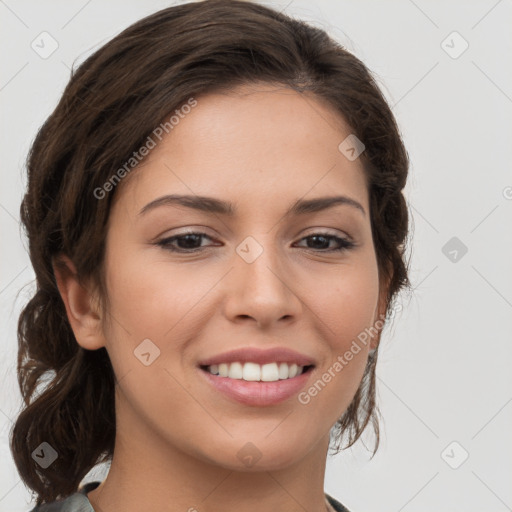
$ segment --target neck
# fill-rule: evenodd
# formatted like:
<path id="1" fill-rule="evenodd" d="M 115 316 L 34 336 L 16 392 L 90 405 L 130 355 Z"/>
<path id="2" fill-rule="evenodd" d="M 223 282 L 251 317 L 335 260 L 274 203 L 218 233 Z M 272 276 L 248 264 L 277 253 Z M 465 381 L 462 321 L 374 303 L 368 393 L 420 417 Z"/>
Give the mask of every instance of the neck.
<path id="1" fill-rule="evenodd" d="M 212 462 L 182 451 L 153 432 L 127 432 L 120 428 L 117 432 L 114 454 L 108 475 L 101 485 L 88 493 L 89 501 L 96 512 L 113 512 L 120 509 L 126 512 L 136 512 L 147 509 L 149 503 L 152 510 L 201 512 L 260 512 L 264 510 L 278 510 L 282 512 L 325 512 L 327 508 L 324 492 L 324 476 L 329 437 L 328 433 L 300 460 L 278 470 L 252 469 L 243 471 L 224 468 Z"/>

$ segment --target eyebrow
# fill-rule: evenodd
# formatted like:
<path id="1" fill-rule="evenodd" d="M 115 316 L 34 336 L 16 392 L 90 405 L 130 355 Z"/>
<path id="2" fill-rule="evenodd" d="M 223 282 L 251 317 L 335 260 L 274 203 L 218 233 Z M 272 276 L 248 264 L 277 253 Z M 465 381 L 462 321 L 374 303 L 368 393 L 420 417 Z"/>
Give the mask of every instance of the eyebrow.
<path id="1" fill-rule="evenodd" d="M 174 194 L 170 195 L 165 195 L 154 200 L 147 204 L 140 210 L 139 215 L 143 215 L 156 208 L 162 206 L 174 206 L 178 205 L 212 214 L 218 214 L 232 217 L 236 214 L 236 209 L 232 203 L 212 197 L 193 195 L 181 195 Z M 366 215 L 364 207 L 357 201 L 347 196 L 341 195 L 316 198 L 307 200 L 298 200 L 288 209 L 285 215 L 302 215 L 310 213 L 315 213 L 339 205 L 346 205 L 358 210 L 364 215 Z"/>

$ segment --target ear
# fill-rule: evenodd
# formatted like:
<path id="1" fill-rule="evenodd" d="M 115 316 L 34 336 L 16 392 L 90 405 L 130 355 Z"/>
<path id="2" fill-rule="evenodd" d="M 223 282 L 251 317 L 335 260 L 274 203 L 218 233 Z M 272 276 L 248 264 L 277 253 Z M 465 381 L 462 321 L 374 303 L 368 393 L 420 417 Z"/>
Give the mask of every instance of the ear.
<path id="1" fill-rule="evenodd" d="M 59 255 L 59 257 L 53 259 L 52 263 L 58 288 L 66 309 L 68 319 L 78 344 L 85 349 L 90 350 L 95 350 L 105 346 L 105 340 L 102 328 L 102 321 L 98 298 L 91 291 L 87 289 L 86 285 L 80 282 L 75 266 L 71 260 L 65 255 Z"/>
<path id="2" fill-rule="evenodd" d="M 380 342 L 381 334 L 385 324 L 385 318 L 387 306 L 387 296 L 389 284 L 390 280 L 385 281 L 384 279 L 381 279 L 379 290 L 379 296 L 378 303 L 376 307 L 374 320 L 373 327 L 379 332 L 376 334 L 371 336 L 370 350 L 374 350 L 377 349 Z"/>

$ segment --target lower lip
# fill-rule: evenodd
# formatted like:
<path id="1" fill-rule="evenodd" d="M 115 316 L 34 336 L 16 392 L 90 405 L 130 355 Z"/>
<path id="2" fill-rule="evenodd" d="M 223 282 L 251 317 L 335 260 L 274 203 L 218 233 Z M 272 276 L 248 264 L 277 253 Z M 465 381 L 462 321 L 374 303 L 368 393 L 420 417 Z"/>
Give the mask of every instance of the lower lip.
<path id="1" fill-rule="evenodd" d="M 247 381 L 240 379 L 232 379 L 212 374 L 205 370 L 199 369 L 199 371 L 207 380 L 212 385 L 219 391 L 228 397 L 236 401 L 245 405 L 256 406 L 268 406 L 278 404 L 290 398 L 296 394 L 304 387 L 312 372 L 312 369 L 293 378 L 270 382 L 252 381 Z"/>

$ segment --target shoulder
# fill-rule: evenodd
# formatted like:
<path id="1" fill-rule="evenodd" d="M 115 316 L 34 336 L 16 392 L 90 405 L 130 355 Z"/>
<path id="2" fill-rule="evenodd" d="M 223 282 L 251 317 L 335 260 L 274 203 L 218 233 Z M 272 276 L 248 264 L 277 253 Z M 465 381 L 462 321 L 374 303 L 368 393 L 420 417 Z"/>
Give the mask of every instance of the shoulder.
<path id="1" fill-rule="evenodd" d="M 94 511 L 86 495 L 90 491 L 99 486 L 101 482 L 91 482 L 80 487 L 78 491 L 64 499 L 34 507 L 30 512 L 94 512 Z"/>
<path id="2" fill-rule="evenodd" d="M 326 497 L 329 502 L 333 508 L 336 512 L 350 512 L 346 507 L 331 496 L 330 495 L 326 493 Z"/>

